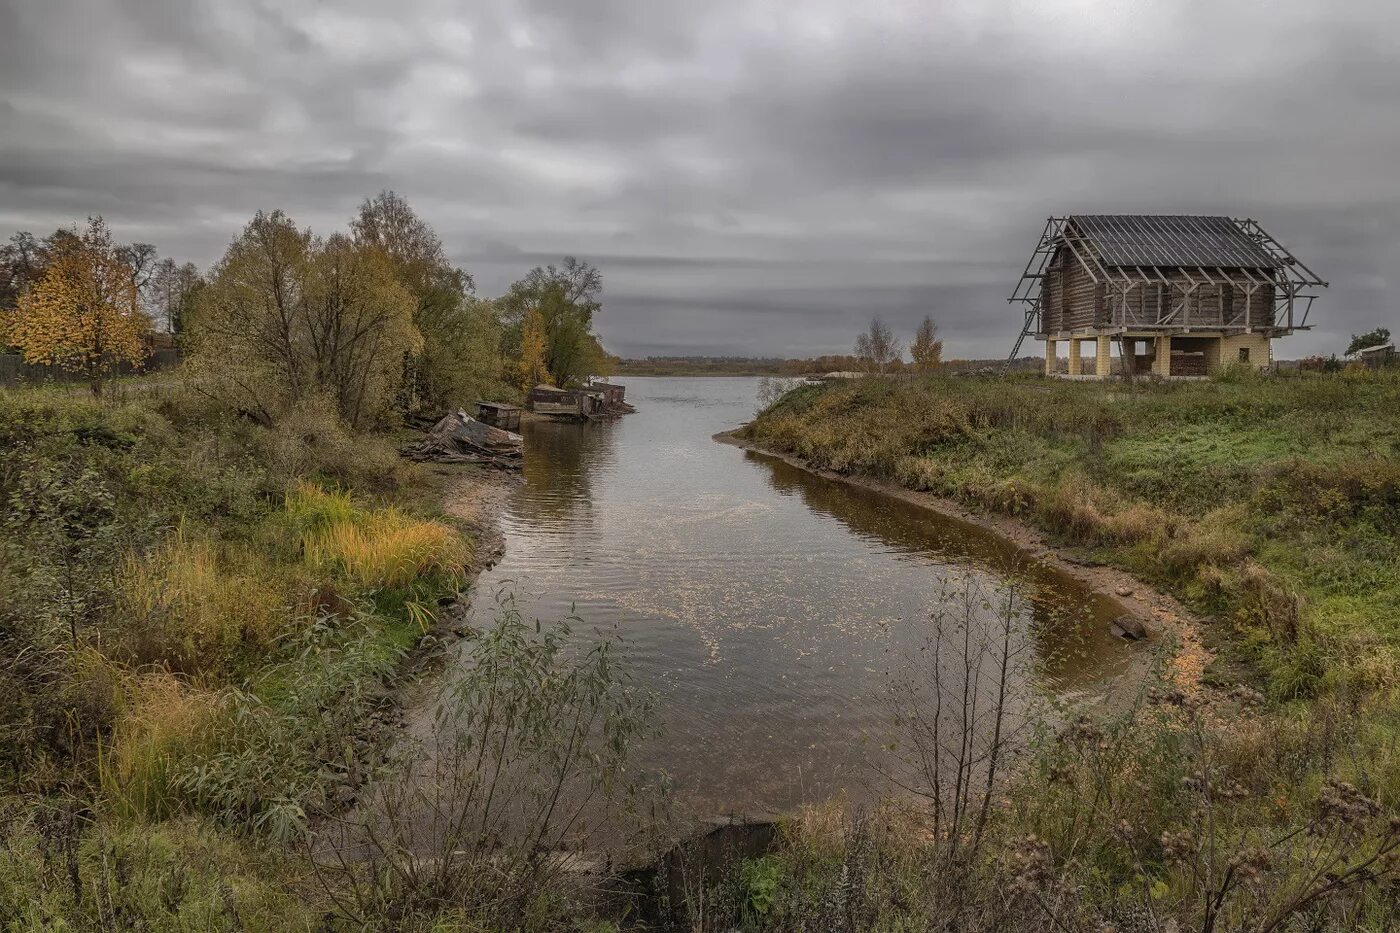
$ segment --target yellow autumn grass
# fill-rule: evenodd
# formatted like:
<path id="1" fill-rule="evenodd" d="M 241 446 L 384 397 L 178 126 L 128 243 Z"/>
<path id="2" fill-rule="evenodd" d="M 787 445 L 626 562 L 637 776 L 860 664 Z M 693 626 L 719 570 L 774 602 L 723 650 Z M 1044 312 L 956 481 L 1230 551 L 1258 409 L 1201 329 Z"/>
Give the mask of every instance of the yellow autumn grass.
<path id="1" fill-rule="evenodd" d="M 187 672 L 208 672 L 229 664 L 240 650 L 260 650 L 271 644 L 288 617 L 284 582 L 264 561 L 248 551 L 224 553 L 216 543 L 189 535 L 181 528 L 149 554 L 129 559 L 122 572 L 120 590 L 125 618 L 132 620 L 121 636 L 126 653 L 137 663 L 159 663 Z"/>
<path id="2" fill-rule="evenodd" d="M 460 534 L 441 522 L 415 519 L 392 507 L 368 510 L 357 507 L 347 494 L 300 482 L 287 496 L 287 509 L 300 530 L 305 558 L 313 565 L 334 567 L 358 584 L 369 587 L 406 588 L 424 576 L 461 578 L 472 555 L 470 545 Z"/>
<path id="3" fill-rule="evenodd" d="M 165 670 L 130 678 L 125 691 L 126 701 L 99 763 L 99 777 L 104 794 L 120 815 L 130 818 L 163 819 L 174 814 L 181 794 L 174 781 L 189 759 L 202 755 L 213 740 L 220 709 L 218 693 L 192 687 Z"/>

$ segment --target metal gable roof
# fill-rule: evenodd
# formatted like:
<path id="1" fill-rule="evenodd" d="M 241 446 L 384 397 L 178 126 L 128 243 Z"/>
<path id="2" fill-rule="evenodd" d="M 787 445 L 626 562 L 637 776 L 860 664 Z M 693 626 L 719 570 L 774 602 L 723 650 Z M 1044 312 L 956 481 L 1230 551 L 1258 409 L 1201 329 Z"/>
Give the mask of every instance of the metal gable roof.
<path id="1" fill-rule="evenodd" d="M 1220 268 L 1276 269 L 1279 262 L 1227 216 L 1148 215 L 1071 215 L 1069 219 L 1084 237 L 1093 243 L 1103 263 L 1110 266 L 1194 266 Z"/>

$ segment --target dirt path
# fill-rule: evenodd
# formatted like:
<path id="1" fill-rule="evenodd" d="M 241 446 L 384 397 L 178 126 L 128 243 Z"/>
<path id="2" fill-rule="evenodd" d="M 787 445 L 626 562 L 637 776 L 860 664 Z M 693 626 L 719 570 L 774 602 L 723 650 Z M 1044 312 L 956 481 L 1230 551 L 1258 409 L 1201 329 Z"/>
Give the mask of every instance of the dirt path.
<path id="1" fill-rule="evenodd" d="M 1140 619 L 1148 629 L 1150 641 L 1166 641 L 1176 646 L 1170 660 L 1169 676 L 1176 687 L 1190 697 L 1204 690 L 1203 672 L 1214 656 L 1201 637 L 1201 627 L 1208 621 L 1186 609 L 1176 598 L 1149 585 L 1125 571 L 1085 559 L 1074 550 L 1050 543 L 1044 534 L 1016 517 L 973 511 L 959 502 L 873 477 L 844 474 L 812 466 L 802 458 L 762 447 L 729 431 L 714 435 L 714 440 L 777 459 L 823 478 L 874 490 L 950 518 L 990 531 L 1019 548 L 1027 557 L 1079 581 L 1120 604 L 1126 613 Z"/>

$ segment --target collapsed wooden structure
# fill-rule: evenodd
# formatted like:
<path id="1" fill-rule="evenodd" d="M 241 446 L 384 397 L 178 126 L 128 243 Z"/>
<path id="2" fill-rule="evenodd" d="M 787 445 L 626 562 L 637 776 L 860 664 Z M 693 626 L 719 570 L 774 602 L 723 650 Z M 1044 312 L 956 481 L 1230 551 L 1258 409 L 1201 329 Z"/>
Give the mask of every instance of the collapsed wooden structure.
<path id="1" fill-rule="evenodd" d="M 468 463 L 508 470 L 518 470 L 523 468 L 524 445 L 521 435 L 497 428 L 472 418 L 464 411 L 460 410 L 446 415 L 432 426 L 423 440 L 401 446 L 400 453 L 407 458 L 419 462 Z"/>
<path id="2" fill-rule="evenodd" d="M 534 413 L 565 417 L 583 419 L 600 412 L 603 403 L 601 394 L 590 393 L 582 389 L 564 389 L 547 385 L 536 385 L 527 396 L 527 405 Z"/>
<path id="3" fill-rule="evenodd" d="M 476 419 L 484 423 L 508 431 L 519 432 L 521 420 L 521 410 L 518 406 L 502 403 L 486 401 L 478 401 Z"/>
<path id="4" fill-rule="evenodd" d="M 1122 373 L 1151 372 L 1160 376 L 1203 376 L 1230 362 L 1267 367 L 1272 361 L 1271 339 L 1307 328 L 1316 290 L 1328 285 L 1253 220 L 1216 216 L 1144 215 L 1070 215 L 1048 218 L 1039 241 L 1009 301 L 1024 305 L 1024 325 L 1009 359 L 1015 359 L 1026 337 L 1046 341 L 1046 374 L 1058 374 L 1056 341 L 1067 340 L 1070 346 L 1068 376 L 1103 377 L 1111 374 L 1111 340 L 1119 340 Z M 1086 339 L 1095 343 L 1093 368 L 1085 373 L 1080 348 Z"/>

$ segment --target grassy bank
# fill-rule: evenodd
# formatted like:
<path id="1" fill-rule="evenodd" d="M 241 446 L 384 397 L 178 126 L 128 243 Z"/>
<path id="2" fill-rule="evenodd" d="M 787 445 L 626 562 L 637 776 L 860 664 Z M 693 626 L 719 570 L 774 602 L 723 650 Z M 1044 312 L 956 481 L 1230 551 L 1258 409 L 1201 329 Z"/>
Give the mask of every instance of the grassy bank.
<path id="1" fill-rule="evenodd" d="M 1169 385 L 1099 385 L 1032 379 L 1006 381 L 955 379 L 868 380 L 798 389 L 762 415 L 745 431 L 749 439 L 837 471 L 871 474 L 993 511 L 1014 514 L 1233 622 L 1251 656 L 1261 662 L 1270 693 L 1281 699 L 1312 696 L 1348 681 L 1363 687 L 1394 687 L 1400 674 L 1400 503 L 1400 379 L 1362 374 L 1353 378 L 1247 378 Z"/>
<path id="2" fill-rule="evenodd" d="M 1048 929 L 1393 929 L 1400 819 L 1400 451 L 1400 378 L 1364 373 L 1332 377 L 1264 378 L 1240 374 L 1191 384 L 1087 384 L 1038 379 L 897 378 L 800 387 L 764 411 L 742 434 L 758 446 L 800 456 L 816 467 L 886 479 L 986 510 L 1010 514 L 1178 596 L 1217 620 L 1209 632 L 1220 654 L 1201 705 L 1155 683 L 1122 719 L 1053 730 L 1021 760 L 978 852 L 930 828 L 926 815 L 829 820 L 821 831 L 793 822 L 779 851 L 737 882 L 726 903 L 732 915 L 771 929 L 807 928 L 830 904 L 810 895 L 847 884 L 845 928 Z"/>
<path id="3" fill-rule="evenodd" d="M 208 405 L 172 383 L 103 402 L 60 390 L 0 392 L 0 493 L 7 505 L 0 554 L 0 787 L 4 791 L 0 815 L 0 916 L 12 929 L 310 929 L 318 924 L 317 898 L 308 897 L 308 866 L 293 854 L 313 824 L 353 801 L 392 737 L 378 726 L 393 704 L 390 689 L 403 660 L 434 624 L 442 603 L 462 588 L 474 544 L 467 532 L 437 515 L 439 490 L 428 474 L 401 461 L 384 435 L 349 435 L 332 414 L 309 407 L 270 430 Z"/>

